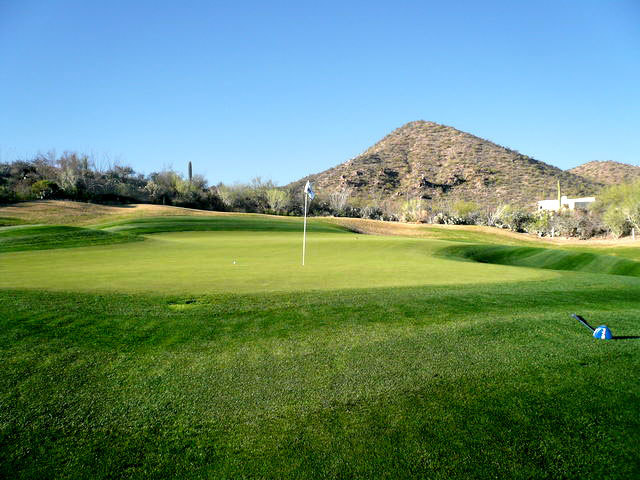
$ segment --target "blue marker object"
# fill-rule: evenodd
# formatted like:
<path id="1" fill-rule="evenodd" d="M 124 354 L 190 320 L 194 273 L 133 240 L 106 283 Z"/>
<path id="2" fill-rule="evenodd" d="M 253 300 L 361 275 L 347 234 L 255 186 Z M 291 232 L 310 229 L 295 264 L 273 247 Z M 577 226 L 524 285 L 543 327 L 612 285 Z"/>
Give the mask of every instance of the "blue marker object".
<path id="1" fill-rule="evenodd" d="M 576 314 L 572 314 L 572 317 L 579 321 L 580 323 L 593 332 L 593 337 L 597 339 L 608 340 L 613 339 L 613 336 L 609 328 L 605 325 L 601 325 L 594 329 L 584 318 Z"/>
<path id="2" fill-rule="evenodd" d="M 599 339 L 605 340 L 609 340 L 613 338 L 613 336 L 609 328 L 605 325 L 601 325 L 596 328 L 593 333 L 593 337 Z"/>

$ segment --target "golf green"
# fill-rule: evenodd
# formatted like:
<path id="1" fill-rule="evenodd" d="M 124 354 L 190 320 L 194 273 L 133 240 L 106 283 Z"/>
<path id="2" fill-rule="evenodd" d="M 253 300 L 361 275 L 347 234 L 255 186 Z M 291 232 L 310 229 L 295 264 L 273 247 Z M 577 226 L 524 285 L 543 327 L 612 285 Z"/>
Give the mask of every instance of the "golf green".
<path id="1" fill-rule="evenodd" d="M 313 290 L 521 281 L 556 277 L 557 273 L 534 269 L 527 269 L 463 262 L 433 256 L 434 251 L 450 244 L 443 241 L 360 235 L 351 233 L 315 233 L 308 236 L 305 267 L 301 265 L 302 242 L 300 233 L 278 232 L 236 232 L 220 231 L 166 233 L 151 235 L 143 242 L 76 248 L 14 252 L 3 255 L 0 267 L 0 288 L 17 288 L 76 291 L 103 291 L 194 294 Z"/>

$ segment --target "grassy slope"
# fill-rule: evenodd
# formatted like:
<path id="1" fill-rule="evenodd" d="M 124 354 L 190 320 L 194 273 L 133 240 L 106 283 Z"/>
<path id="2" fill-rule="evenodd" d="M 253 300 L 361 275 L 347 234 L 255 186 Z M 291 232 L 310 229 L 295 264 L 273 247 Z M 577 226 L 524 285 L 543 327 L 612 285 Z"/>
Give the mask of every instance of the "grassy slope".
<path id="1" fill-rule="evenodd" d="M 25 223 L 22 219 L 18 218 L 10 217 L 0 217 L 0 227 L 2 227 L 18 225 Z"/>
<path id="2" fill-rule="evenodd" d="M 466 247 L 459 233 L 450 238 L 407 238 L 354 235 L 319 222 L 311 224 L 307 267 L 299 267 L 300 235 L 293 231 L 300 220 L 280 219 L 240 216 L 238 221 L 138 220 L 104 226 L 111 234 L 160 232 L 141 242 L 44 251 L 28 250 L 0 255 L 0 459 L 0 476 L 33 478 L 60 477 L 112 478 L 331 477 L 534 478 L 634 478 L 640 474 L 640 403 L 638 339 L 598 342 L 568 316 L 576 311 L 595 324 L 607 323 L 618 337 L 640 336 L 640 279 L 456 261 L 434 256 L 443 248 Z M 477 233 L 465 231 L 467 242 L 478 242 Z M 178 232 L 195 226 L 208 231 Z"/>
<path id="3" fill-rule="evenodd" d="M 113 206 L 70 201 L 45 200 L 20 203 L 6 206 L 0 206 L 0 217 L 3 221 L 0 225 L 15 221 L 33 224 L 45 224 L 83 226 L 96 224 L 100 222 L 132 219 L 151 216 L 155 217 L 162 216 L 220 216 L 226 214 L 221 212 L 214 212 L 169 206 L 142 204 L 132 204 Z"/>
<path id="4" fill-rule="evenodd" d="M 557 270 L 565 270 L 618 275 L 640 276 L 640 262 L 611 255 L 605 255 L 588 252 L 530 247 L 519 247 L 499 245 L 464 245 L 445 248 L 439 253 L 447 257 L 467 259 L 483 263 L 519 266 Z"/>
<path id="5" fill-rule="evenodd" d="M 0 253 L 7 252 L 29 250 L 41 250 L 84 246 L 107 245 L 142 240 L 142 237 L 119 233 L 67 226 L 40 225 L 36 226 L 26 225 L 0 228 Z"/>
<path id="6" fill-rule="evenodd" d="M 88 227 L 64 225 L 23 225 L 0 227 L 0 252 L 49 249 L 112 244 L 143 240 L 145 234 L 165 232 L 198 231 L 208 231 L 299 232 L 302 228 L 301 219 L 292 217 L 275 217 L 263 215 L 231 214 L 186 216 L 176 214 L 185 212 L 180 209 L 170 216 L 158 217 L 133 217 L 114 221 L 104 222 L 105 218 L 100 216 L 101 223 Z M 309 232 L 346 232 L 344 227 L 317 219 L 309 219 Z"/>
<path id="7" fill-rule="evenodd" d="M 292 232 L 301 233 L 303 228 L 302 219 L 295 217 L 290 217 L 244 214 L 228 214 L 224 216 L 206 217 L 193 217 L 185 216 L 144 218 L 105 223 L 97 227 L 103 230 L 113 232 L 124 232 L 142 235 L 169 232 L 198 231 L 231 231 L 254 232 Z M 308 232 L 347 232 L 346 228 L 317 218 L 313 218 L 308 221 Z"/>

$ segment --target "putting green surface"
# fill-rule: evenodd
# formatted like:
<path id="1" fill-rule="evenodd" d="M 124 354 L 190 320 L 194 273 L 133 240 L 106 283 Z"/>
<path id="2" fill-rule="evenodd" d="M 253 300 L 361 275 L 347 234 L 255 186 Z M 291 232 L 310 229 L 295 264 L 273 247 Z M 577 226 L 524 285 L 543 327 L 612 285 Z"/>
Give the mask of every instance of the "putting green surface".
<path id="1" fill-rule="evenodd" d="M 31 288 L 49 290 L 204 294 L 209 293 L 246 293 L 270 291 L 322 290 L 333 289 L 519 281 L 556 277 L 556 272 L 460 262 L 432 256 L 434 251 L 450 244 L 439 241 L 348 234 L 310 233 L 307 245 L 306 266 L 301 266 L 301 234 L 279 232 L 221 232 L 188 232 L 151 235 L 143 242 L 81 248 L 14 252 L 3 255 L 0 265 L 0 288 Z"/>
<path id="2" fill-rule="evenodd" d="M 0 255 L 0 470 L 3 478 L 633 478 L 640 476 L 640 285 L 632 260 L 573 251 L 507 247 L 468 245 L 460 235 L 435 239 L 358 235 L 321 220 L 310 221 L 306 267 L 301 267 L 301 220 L 254 216 L 230 216 L 212 219 L 140 219 L 103 223 L 97 228 L 70 230 L 0 230 L 6 249 Z M 594 325 L 609 324 L 617 340 L 597 341 L 569 314 L 579 313 Z"/>

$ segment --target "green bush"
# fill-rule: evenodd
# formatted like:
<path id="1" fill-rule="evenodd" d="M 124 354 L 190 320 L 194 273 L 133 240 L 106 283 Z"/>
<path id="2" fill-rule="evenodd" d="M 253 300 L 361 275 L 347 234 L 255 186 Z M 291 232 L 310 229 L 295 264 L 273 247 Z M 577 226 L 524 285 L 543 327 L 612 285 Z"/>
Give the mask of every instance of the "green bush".
<path id="1" fill-rule="evenodd" d="M 491 216 L 488 223 L 493 226 L 504 228 L 507 228 L 515 232 L 524 232 L 529 231 L 529 225 L 534 224 L 537 219 L 529 213 L 518 209 L 507 204 L 499 206 Z M 543 224 L 539 224 L 541 227 Z"/>
<path id="2" fill-rule="evenodd" d="M 605 224 L 611 231 L 612 235 L 616 238 L 618 238 L 629 233 L 631 226 L 623 212 L 620 209 L 616 208 L 609 207 L 606 211 L 603 216 L 603 220 Z"/>
<path id="3" fill-rule="evenodd" d="M 58 193 L 59 189 L 58 185 L 55 182 L 47 180 L 40 180 L 32 184 L 31 188 L 32 194 L 39 199 L 43 199 L 52 198 Z"/>
<path id="4" fill-rule="evenodd" d="M 478 204 L 472 201 L 458 200 L 453 205 L 453 209 L 456 216 L 461 217 L 469 217 L 478 210 Z"/>
<path id="5" fill-rule="evenodd" d="M 424 208 L 422 198 L 415 198 L 406 201 L 402 204 L 401 211 L 401 217 L 403 221 L 408 222 L 418 222 L 423 220 L 426 216 L 426 212 Z"/>
<path id="6" fill-rule="evenodd" d="M 542 236 L 550 235 L 551 229 L 552 228 L 551 221 L 551 215 L 546 211 L 542 211 L 531 217 L 525 226 L 526 231 L 530 233 L 535 233 Z"/>
<path id="7" fill-rule="evenodd" d="M 593 208 L 597 212 L 603 212 L 603 219 L 605 224 L 616 238 L 626 234 L 633 228 L 640 230 L 640 180 L 634 181 L 636 182 L 618 185 L 614 185 L 603 190 Z"/>

